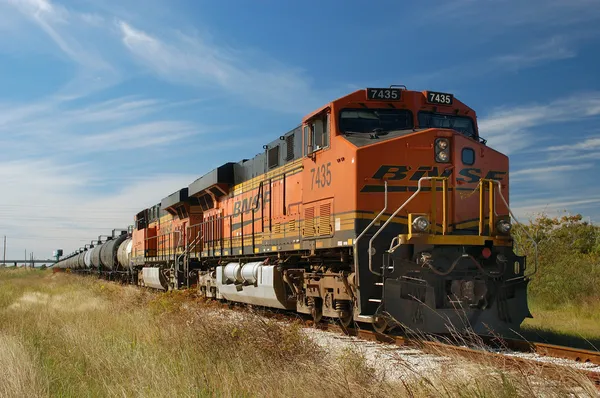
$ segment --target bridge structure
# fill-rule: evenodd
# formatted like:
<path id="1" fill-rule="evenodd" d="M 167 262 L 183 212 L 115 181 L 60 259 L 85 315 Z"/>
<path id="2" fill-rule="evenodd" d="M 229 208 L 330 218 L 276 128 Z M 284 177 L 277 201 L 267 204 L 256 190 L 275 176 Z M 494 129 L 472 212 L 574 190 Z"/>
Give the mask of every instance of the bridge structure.
<path id="1" fill-rule="evenodd" d="M 21 260 L 9 260 L 11 259 L 4 260 L 0 259 L 0 265 L 5 264 L 3 265 L 10 266 L 12 265 L 17 266 L 17 264 L 31 265 L 32 263 L 35 264 L 47 264 L 52 265 L 56 263 L 56 259 L 52 258 L 54 259 L 37 259 L 31 260 L 33 259 Z"/>

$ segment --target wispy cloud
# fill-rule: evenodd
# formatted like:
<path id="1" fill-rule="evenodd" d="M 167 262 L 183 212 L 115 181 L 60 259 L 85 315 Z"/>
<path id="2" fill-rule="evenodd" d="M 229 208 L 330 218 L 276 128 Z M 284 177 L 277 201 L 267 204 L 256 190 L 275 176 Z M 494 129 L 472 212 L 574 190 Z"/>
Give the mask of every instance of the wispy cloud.
<path id="1" fill-rule="evenodd" d="M 596 0 L 530 0 L 526 1 L 514 0 L 483 1 L 475 0 L 456 0 L 437 6 L 424 16 L 424 19 L 443 19 L 450 22 L 458 20 L 465 26 L 484 26 L 488 29 L 502 30 L 511 27 L 525 26 L 529 29 L 544 27 L 551 28 L 570 26 L 600 20 L 600 11 Z"/>
<path id="2" fill-rule="evenodd" d="M 166 111 L 177 105 L 150 98 L 129 97 L 116 98 L 106 101 L 88 103 L 76 106 L 72 103 L 64 104 L 50 99 L 36 104 L 15 105 L 5 104 L 0 105 L 0 110 L 4 116 L 0 116 L 0 141 L 4 148 L 22 148 L 14 154 L 19 157 L 44 155 L 48 153 L 48 148 L 53 148 L 54 154 L 67 153 L 91 153 L 147 147 L 165 143 L 173 144 L 177 141 L 195 134 L 203 133 L 210 126 L 202 126 L 190 121 L 173 119 L 166 116 Z M 31 144 L 23 148 L 22 141 L 27 141 Z M 220 127 L 212 126 L 213 130 Z M 185 106 L 186 102 L 178 104 Z"/>
<path id="3" fill-rule="evenodd" d="M 66 100 L 84 96 L 94 91 L 99 90 L 112 86 L 121 80 L 121 72 L 111 61 L 102 50 L 103 43 L 107 38 L 107 31 L 104 27 L 104 18 L 99 15 L 74 11 L 62 5 L 46 0 L 4 0 L 4 3 L 0 2 L 0 11 L 10 18 L 17 19 L 21 17 L 33 23 L 68 60 L 77 66 L 77 72 L 72 81 L 65 85 L 60 93 L 60 97 Z M 38 51 L 47 52 L 46 43 L 33 39 L 28 43 Z M 12 25 L 20 37 L 31 35 L 30 31 L 21 29 L 20 25 Z"/>
<path id="4" fill-rule="evenodd" d="M 498 67 L 505 68 L 515 71 L 526 68 L 533 67 L 548 62 L 573 58 L 577 55 L 575 48 L 572 44 L 563 37 L 554 37 L 545 42 L 537 45 L 525 51 L 502 55 L 492 58 L 491 62 L 498 65 Z"/>
<path id="5" fill-rule="evenodd" d="M 589 210 L 596 210 L 600 202 L 600 196 L 586 196 L 585 198 L 573 196 L 552 196 L 544 199 L 528 200 L 524 205 L 517 205 L 513 208 L 513 212 L 519 217 L 521 222 L 525 222 L 530 217 L 534 217 L 541 213 L 545 213 L 551 216 L 557 215 L 562 212 L 567 211 L 575 212 L 587 210 L 587 214 L 590 214 Z M 597 211 L 594 216 L 598 216 Z"/>
<path id="6" fill-rule="evenodd" d="M 513 184 L 523 182 L 530 184 L 534 183 L 555 182 L 554 187 L 559 189 L 561 185 L 557 182 L 568 180 L 565 178 L 571 173 L 579 173 L 583 170 L 588 170 L 594 168 L 595 164 L 593 163 L 585 163 L 581 164 L 563 164 L 540 167 L 522 168 L 510 173 L 510 179 Z"/>
<path id="7" fill-rule="evenodd" d="M 172 143 L 183 138 L 199 133 L 199 127 L 192 123 L 179 121 L 158 121 L 160 122 L 141 123 L 136 125 L 119 128 L 115 130 L 99 134 L 91 135 L 82 139 L 79 144 L 82 149 L 90 148 L 94 151 L 109 151 L 138 148 L 142 148 L 167 143 Z"/>
<path id="8" fill-rule="evenodd" d="M 191 36 L 179 33 L 169 40 L 160 39 L 123 21 L 118 22 L 124 45 L 141 65 L 148 68 L 157 75 L 168 81 L 180 84 L 192 85 L 197 87 L 224 90 L 250 104 L 262 108 L 301 113 L 321 104 L 315 89 L 311 87 L 310 79 L 304 75 L 302 71 L 296 68 L 279 64 L 265 55 L 259 57 L 253 56 L 247 51 L 234 50 L 210 43 L 197 36 Z"/>
<path id="9" fill-rule="evenodd" d="M 497 108 L 487 115 L 479 119 L 479 126 L 481 135 L 489 140 L 490 145 L 507 154 L 514 153 L 530 146 L 534 141 L 539 143 L 543 138 L 531 132 L 531 129 L 573 121 L 580 121 L 587 118 L 592 118 L 600 116 L 600 92 L 589 92 L 587 93 L 575 94 L 567 98 L 556 100 L 546 104 L 531 104 Z"/>
<path id="10" fill-rule="evenodd" d="M 553 36 L 548 39 L 521 43 L 517 45 L 515 50 L 497 55 L 483 55 L 473 59 L 443 68 L 438 68 L 432 72 L 427 72 L 414 76 L 410 79 L 412 83 L 433 82 L 446 85 L 450 82 L 469 80 L 486 78 L 492 76 L 502 76 L 508 73 L 515 73 L 527 69 L 539 67 L 549 63 L 574 58 L 578 56 L 578 45 L 574 39 L 563 36 Z M 479 50 L 475 53 L 486 53 Z"/>
<path id="11" fill-rule="evenodd" d="M 173 174 L 153 175 L 151 179 L 133 175 L 131 181 L 122 185 L 115 191 L 90 192 L 84 188 L 92 181 L 97 181 L 105 178 L 89 165 L 83 164 L 66 166 L 50 160 L 5 162 L 0 164 L 0 177 L 3 182 L 3 192 L 10 192 L 10 195 L 4 195 L 0 204 L 0 234 L 8 234 L 9 254 L 22 256 L 22 248 L 35 249 L 36 258 L 48 258 L 53 250 L 60 247 L 70 251 L 87 243 L 93 238 L 101 234 L 108 234 L 114 228 L 121 228 L 131 224 L 135 213 L 160 201 L 161 195 L 156 192 L 165 193 L 172 192 L 190 183 L 196 177 L 191 174 Z"/>
<path id="12" fill-rule="evenodd" d="M 600 137 L 591 137 L 585 139 L 582 141 L 572 144 L 553 146 L 546 148 L 547 151 L 588 151 L 600 149 Z"/>
<path id="13" fill-rule="evenodd" d="M 592 168 L 594 166 L 591 162 L 586 164 L 576 165 L 560 165 L 549 167 L 531 168 L 525 169 L 521 169 L 511 173 L 511 178 L 515 177 L 524 176 L 546 175 L 547 174 L 559 172 L 579 170 Z M 556 178 L 554 174 L 551 178 Z"/>

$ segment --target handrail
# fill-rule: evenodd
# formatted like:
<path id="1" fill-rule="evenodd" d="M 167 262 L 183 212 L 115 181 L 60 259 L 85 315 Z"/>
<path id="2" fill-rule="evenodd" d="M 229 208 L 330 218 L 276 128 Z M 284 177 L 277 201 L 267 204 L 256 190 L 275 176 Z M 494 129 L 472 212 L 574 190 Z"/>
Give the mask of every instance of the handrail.
<path id="1" fill-rule="evenodd" d="M 384 208 L 380 212 L 371 222 L 359 235 L 354 241 L 354 269 L 358 271 L 358 242 L 363 236 L 375 223 L 384 213 L 387 209 L 388 203 L 387 179 L 384 183 Z"/>
<path id="2" fill-rule="evenodd" d="M 372 244 L 374 240 L 385 228 L 400 211 L 410 202 L 414 199 L 421 190 L 421 184 L 423 180 L 431 180 L 437 177 L 421 177 L 418 181 L 417 190 L 399 207 L 377 231 L 369 241 L 369 247 L 368 251 L 369 257 L 369 271 L 376 275 L 381 276 L 381 273 L 377 272 L 372 269 L 372 259 L 373 255 L 372 250 Z"/>
<path id="3" fill-rule="evenodd" d="M 200 237 L 200 233 L 199 231 L 196 237 L 192 243 L 187 245 L 187 249 L 186 247 L 183 252 L 178 256 L 177 255 L 175 265 L 179 270 L 179 261 L 183 256 L 188 255 L 189 255 L 190 246 L 196 242 Z M 187 287 L 189 287 L 189 278 L 187 274 L 189 273 L 189 269 L 186 269 L 186 275 Z"/>
<path id="4" fill-rule="evenodd" d="M 498 191 L 501 198 L 508 210 L 510 215 L 511 215 L 518 225 L 520 225 L 525 233 L 532 243 L 534 247 L 535 252 L 534 259 L 534 270 L 531 274 L 527 275 L 524 274 L 522 277 L 517 277 L 509 279 L 506 282 L 527 277 L 529 278 L 537 273 L 538 267 L 538 248 L 537 243 L 518 220 L 510 208 L 508 204 L 501 191 L 502 186 L 500 181 L 493 180 L 498 187 Z"/>

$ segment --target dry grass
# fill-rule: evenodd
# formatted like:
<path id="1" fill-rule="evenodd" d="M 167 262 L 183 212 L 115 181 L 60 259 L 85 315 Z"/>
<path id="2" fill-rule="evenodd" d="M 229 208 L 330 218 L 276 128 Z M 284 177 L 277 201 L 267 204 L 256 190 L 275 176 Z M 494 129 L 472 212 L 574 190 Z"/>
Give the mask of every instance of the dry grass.
<path id="1" fill-rule="evenodd" d="M 128 286 L 124 287 L 92 278 L 44 271 L 2 269 L 0 273 L 0 369 L 0 396 L 21 397 L 53 396 L 70 397 L 122 396 L 159 397 L 167 396 L 304 397 L 367 397 L 448 396 L 455 397 L 564 396 L 568 385 L 540 383 L 532 368 L 518 373 L 501 371 L 486 363 L 467 363 L 464 368 L 473 370 L 460 377 L 428 373 L 398 380 L 382 376 L 369 366 L 358 350 L 349 350 L 334 356 L 305 335 L 298 325 L 286 324 L 254 315 L 221 310 L 216 306 L 200 301 L 190 292 L 158 294 Z M 575 383 L 582 396 L 593 395 L 593 387 L 582 378 Z"/>

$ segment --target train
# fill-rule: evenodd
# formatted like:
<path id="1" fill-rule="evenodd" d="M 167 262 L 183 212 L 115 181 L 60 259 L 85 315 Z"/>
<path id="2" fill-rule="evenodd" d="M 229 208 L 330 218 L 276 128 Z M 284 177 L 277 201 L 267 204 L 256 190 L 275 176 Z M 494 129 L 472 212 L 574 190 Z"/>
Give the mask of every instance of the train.
<path id="1" fill-rule="evenodd" d="M 394 327 L 416 333 L 439 334 L 452 333 L 505 334 L 516 331 L 530 314 L 526 289 L 535 270 L 529 270 L 524 256 L 517 255 L 511 233 L 515 218 L 509 206 L 509 159 L 479 135 L 476 112 L 450 93 L 410 90 L 401 84 L 387 87 L 360 89 L 342 96 L 303 117 L 297 126 L 266 144 L 255 157 L 225 163 L 132 216 L 133 222 L 126 230 L 114 230 L 57 261 L 54 267 L 72 272 L 89 273 L 159 290 L 195 289 L 206 298 L 294 312 L 313 318 L 316 323 L 325 320 L 373 328 L 382 334 Z"/>

